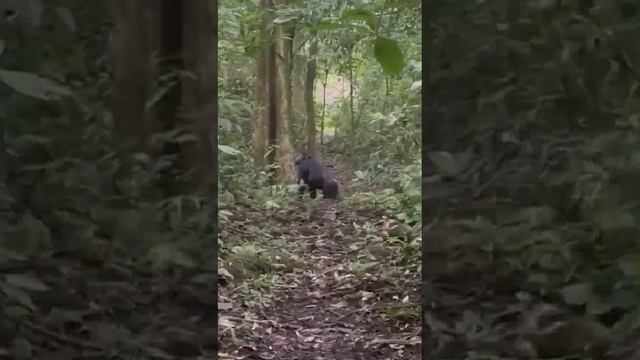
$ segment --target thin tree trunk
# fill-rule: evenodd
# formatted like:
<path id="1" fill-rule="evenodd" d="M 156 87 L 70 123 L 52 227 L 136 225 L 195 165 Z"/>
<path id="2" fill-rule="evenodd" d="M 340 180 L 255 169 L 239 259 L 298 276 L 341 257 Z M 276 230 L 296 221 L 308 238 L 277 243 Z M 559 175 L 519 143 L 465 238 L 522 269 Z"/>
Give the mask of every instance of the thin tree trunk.
<path id="1" fill-rule="evenodd" d="M 274 31 L 272 28 L 272 13 L 274 5 L 272 0 L 261 0 L 261 4 L 265 10 L 265 20 L 267 29 L 271 29 L 268 34 L 268 42 L 266 58 L 267 72 L 267 102 L 268 124 L 267 132 L 268 148 L 268 161 L 270 165 L 274 165 L 276 161 L 275 147 L 277 143 L 278 101 L 277 90 L 277 84 L 278 78 L 276 60 L 276 48 Z"/>
<path id="2" fill-rule="evenodd" d="M 307 64 L 307 68 L 305 86 L 305 96 L 307 128 L 307 153 L 313 157 L 315 157 L 316 139 L 315 104 L 314 103 L 314 86 L 316 74 L 316 62 L 315 57 L 317 53 L 318 45 L 317 39 L 314 39 L 310 46 L 309 57 Z"/>
<path id="3" fill-rule="evenodd" d="M 4 115 L 0 115 L 0 183 L 6 183 L 7 179 L 8 168 L 7 159 L 7 147 L 5 141 L 5 119 Z"/>
<path id="4" fill-rule="evenodd" d="M 355 138 L 355 122 L 354 99 L 353 72 L 353 44 L 349 50 L 349 87 L 350 121 L 350 138 L 348 141 L 348 147 L 350 155 L 353 155 L 353 150 Z"/>
<path id="5" fill-rule="evenodd" d="M 293 95 L 293 83 L 292 79 L 294 67 L 294 55 L 293 40 L 295 36 L 296 29 L 295 25 L 286 26 L 286 33 L 283 39 L 283 51 L 286 56 L 282 58 L 282 60 L 286 70 L 286 85 L 285 89 L 286 93 L 286 106 L 289 110 L 287 115 L 289 123 L 289 128 L 292 129 L 294 120 L 293 101 L 292 103 Z"/>
<path id="6" fill-rule="evenodd" d="M 262 15 L 259 36 L 260 43 L 256 63 L 256 76 L 255 87 L 256 105 L 252 125 L 252 153 L 255 164 L 259 167 L 265 166 L 265 159 L 268 118 L 267 93 L 268 95 L 267 78 L 267 72 L 268 40 L 266 11 L 269 9 L 262 7 L 267 4 L 261 0 L 261 7 Z"/>
<path id="7" fill-rule="evenodd" d="M 390 90 L 390 86 L 389 77 L 385 75 L 385 92 L 383 104 L 382 109 L 382 114 L 386 116 L 387 114 L 388 101 Z M 379 132 L 382 132 L 384 128 L 384 122 L 380 120 L 379 125 Z"/>
<path id="8" fill-rule="evenodd" d="M 427 104 L 425 95 L 431 78 L 431 56 L 423 56 L 423 69 L 426 69 L 423 73 L 422 106 L 425 112 L 422 117 L 422 160 L 423 168 L 427 162 L 427 151 L 431 150 L 438 136 L 437 130 L 439 124 L 433 124 L 433 118 L 431 111 L 431 103 Z M 430 54 L 433 50 L 433 40 L 435 35 L 434 26 L 434 20 L 439 11 L 437 2 L 426 3 L 431 6 L 423 10 L 425 15 L 423 19 L 424 33 L 424 43 L 422 51 L 423 54 Z M 423 208 L 427 208 L 426 197 L 427 192 L 423 191 Z"/>
<path id="9" fill-rule="evenodd" d="M 383 102 L 382 113 L 385 114 L 386 114 L 388 102 L 390 87 L 389 81 L 389 77 L 387 76 L 385 76 L 385 94 Z"/>
<path id="10" fill-rule="evenodd" d="M 182 82 L 178 72 L 184 69 L 183 52 L 184 47 L 183 36 L 186 24 L 183 17 L 185 6 L 185 0 L 161 0 L 160 47 L 159 71 L 162 77 L 168 74 L 174 74 L 173 82 L 164 86 L 171 86 L 157 104 L 158 114 L 158 122 L 154 128 L 155 132 L 168 132 L 180 127 L 184 121 L 181 117 L 180 110 L 182 103 Z M 159 175 L 159 185 L 166 196 L 180 193 L 185 184 L 182 180 L 182 175 L 189 160 L 186 159 L 182 144 L 167 139 L 157 151 L 156 156 L 170 160 L 171 166 L 163 169 Z"/>
<path id="11" fill-rule="evenodd" d="M 110 95 L 111 109 L 113 115 L 117 142 L 120 148 L 125 148 L 134 151 L 140 150 L 148 128 L 145 123 L 145 101 L 148 94 L 150 75 L 150 44 L 149 39 L 150 19 L 148 9 L 149 4 L 145 1 L 107 0 L 106 5 L 114 24 L 111 30 L 109 45 L 110 62 L 113 81 Z"/>
<path id="12" fill-rule="evenodd" d="M 287 73 L 286 63 L 281 60 L 285 58 L 283 39 L 283 26 L 279 25 L 275 27 L 273 51 L 274 71 L 277 79 L 277 85 L 275 90 L 277 91 L 277 116 L 276 123 L 277 129 L 276 134 L 277 143 L 276 154 L 278 178 L 283 182 L 292 182 L 294 179 L 293 156 L 292 148 L 289 137 L 289 120 L 290 106 L 286 100 Z M 278 5 L 286 4 L 285 0 Z"/>
<path id="13" fill-rule="evenodd" d="M 183 103 L 187 117 L 193 128 L 198 141 L 187 146 L 185 150 L 187 161 L 187 173 L 193 190 L 203 189 L 208 193 L 217 195 L 217 104 L 213 100 L 217 99 L 217 5 L 207 0 L 189 0 L 184 2 L 184 32 L 183 36 L 184 50 L 184 69 L 194 76 L 186 76 L 182 78 Z"/>
<path id="14" fill-rule="evenodd" d="M 269 156 L 269 164 L 275 164 L 276 160 L 276 155 L 275 148 L 277 144 L 278 112 L 277 79 L 278 81 L 276 59 L 276 46 L 272 39 L 272 44 L 269 46 L 267 59 L 268 67 L 268 81 L 267 79 L 268 87 L 268 134 Z"/>
<path id="15" fill-rule="evenodd" d="M 177 77 L 177 71 L 184 69 L 183 56 L 183 40 L 187 37 L 183 36 L 184 29 L 187 24 L 183 20 L 183 12 L 185 5 L 183 0 L 162 0 L 161 16 L 160 63 L 160 71 L 162 75 L 174 72 Z M 170 88 L 159 102 L 159 114 L 160 126 L 155 130 L 166 131 L 174 129 L 179 121 L 179 110 L 182 92 L 181 87 L 182 84 L 179 82 Z"/>
<path id="16" fill-rule="evenodd" d="M 146 99 L 149 94 L 151 79 L 150 59 L 151 47 L 149 32 L 154 30 L 151 21 L 152 17 L 149 9 L 150 3 L 146 1 L 106 0 L 106 7 L 114 24 L 111 29 L 109 43 L 109 62 L 112 78 L 110 93 L 109 105 L 114 121 L 114 144 L 117 156 L 122 164 L 113 176 L 117 178 L 131 179 L 133 170 L 132 154 L 145 150 L 145 145 L 149 130 L 145 108 Z M 128 196 L 137 196 L 134 186 L 125 188 L 116 188 L 115 190 Z"/>
<path id="17" fill-rule="evenodd" d="M 320 142 L 323 146 L 324 144 L 324 136 L 325 120 L 326 98 L 326 90 L 328 78 L 329 71 L 329 67 L 327 66 L 325 70 L 324 79 L 322 82 L 323 88 L 323 97 L 322 112 L 321 119 L 320 138 Z"/>

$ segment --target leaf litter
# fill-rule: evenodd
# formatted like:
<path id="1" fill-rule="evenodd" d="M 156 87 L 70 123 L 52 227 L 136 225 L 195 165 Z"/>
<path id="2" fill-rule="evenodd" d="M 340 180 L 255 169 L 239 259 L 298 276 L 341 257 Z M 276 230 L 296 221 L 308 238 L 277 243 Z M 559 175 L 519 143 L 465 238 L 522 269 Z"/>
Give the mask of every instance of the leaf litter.
<path id="1" fill-rule="evenodd" d="M 218 288 L 221 301 L 231 305 L 219 310 L 220 359 L 420 359 L 420 286 L 418 265 L 403 264 L 401 255 L 391 247 L 380 257 L 373 256 L 368 252 L 369 238 L 376 238 L 386 230 L 378 214 L 353 209 L 344 203 L 321 200 L 309 205 L 296 199 L 288 208 L 276 209 L 266 216 L 259 206 L 246 208 L 221 229 L 223 241 L 259 236 L 245 233 L 247 218 L 272 243 L 279 241 L 287 251 L 293 252 L 300 262 L 277 275 L 271 286 L 257 292 L 255 278 L 244 283 L 232 282 Z M 333 158 L 337 176 L 343 180 L 354 177 Z M 358 189 L 347 182 L 347 192 L 356 193 Z"/>

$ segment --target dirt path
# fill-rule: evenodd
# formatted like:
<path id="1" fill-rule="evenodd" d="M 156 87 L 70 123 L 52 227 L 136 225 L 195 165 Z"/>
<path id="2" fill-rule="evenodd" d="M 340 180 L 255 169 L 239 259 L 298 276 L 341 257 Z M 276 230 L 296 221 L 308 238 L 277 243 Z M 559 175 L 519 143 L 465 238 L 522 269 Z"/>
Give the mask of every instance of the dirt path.
<path id="1" fill-rule="evenodd" d="M 379 245 L 377 257 L 365 238 L 382 233 L 385 221 L 377 216 L 352 210 L 342 202 L 337 203 L 319 202 L 311 212 L 321 212 L 311 220 L 304 213 L 304 203 L 293 202 L 292 207 L 271 218 L 275 223 L 267 231 L 275 232 L 287 242 L 302 243 L 297 254 L 305 266 L 286 276 L 282 290 L 265 306 L 242 307 L 220 312 L 221 359 L 336 359 L 420 359 L 420 298 L 418 274 L 398 265 L 393 250 Z M 334 170 L 343 185 L 343 191 L 350 192 L 350 172 L 338 163 L 334 163 Z M 229 294 L 234 303 L 245 302 Z M 225 329 L 225 325 L 234 329 L 233 336 Z"/>

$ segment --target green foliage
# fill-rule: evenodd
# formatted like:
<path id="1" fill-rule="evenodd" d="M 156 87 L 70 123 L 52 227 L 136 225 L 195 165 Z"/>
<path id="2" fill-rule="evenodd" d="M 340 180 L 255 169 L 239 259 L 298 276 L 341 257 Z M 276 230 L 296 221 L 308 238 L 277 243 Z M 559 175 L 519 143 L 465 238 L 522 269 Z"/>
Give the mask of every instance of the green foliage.
<path id="1" fill-rule="evenodd" d="M 365 197 L 353 200 L 362 203 L 368 203 L 386 210 L 388 215 L 400 220 L 413 224 L 418 229 L 422 223 L 421 182 L 421 163 L 419 162 L 403 166 L 394 165 L 390 163 L 376 164 L 371 164 L 372 168 L 367 171 L 357 171 L 356 176 L 362 181 L 375 188 L 374 192 L 360 194 L 356 195 Z"/>
<path id="2" fill-rule="evenodd" d="M 32 73 L 6 70 L 0 69 L 0 80 L 17 92 L 24 95 L 44 100 L 50 100 L 57 99 L 63 96 L 69 96 L 73 93 L 67 87 L 61 86 L 47 79 Z"/>
<path id="3" fill-rule="evenodd" d="M 356 118 L 351 119 L 347 99 L 344 95 L 336 96 L 338 104 L 322 109 L 321 94 L 316 89 L 317 126 L 320 112 L 325 113 L 325 135 L 329 137 L 333 150 L 343 153 L 355 169 L 367 174 L 362 181 L 377 189 L 375 193 L 361 199 L 387 210 L 390 215 L 420 226 L 420 148 L 421 96 L 420 31 L 409 31 L 420 27 L 420 3 L 410 4 L 380 1 L 365 7 L 359 4 L 312 1 L 308 2 L 294 2 L 274 9 L 274 24 L 290 26 L 294 29 L 292 81 L 293 91 L 293 117 L 288 125 L 292 143 L 296 150 L 303 148 L 306 140 L 304 118 L 305 106 L 301 91 L 308 58 L 308 49 L 313 39 L 318 39 L 318 81 L 323 80 L 326 68 L 328 92 L 334 92 L 339 82 L 346 80 L 351 72 L 354 76 Z M 253 5 L 236 2 L 220 3 L 220 30 L 219 133 L 219 161 L 220 167 L 219 198 L 221 221 L 231 226 L 238 203 L 261 204 L 268 211 L 286 210 L 295 192 L 295 185 L 271 183 L 268 177 L 270 169 L 256 169 L 251 156 L 251 118 L 255 113 L 254 105 L 255 53 L 261 11 Z"/>
<path id="4" fill-rule="evenodd" d="M 504 272 L 526 274 L 525 286 L 537 293 L 552 294 L 568 304 L 584 306 L 589 315 L 598 316 L 622 309 L 630 315 L 640 299 L 640 280 L 636 271 L 640 247 L 637 242 L 639 217 L 638 200 L 638 139 L 636 133 L 638 104 L 636 92 L 637 44 L 628 41 L 637 31 L 636 20 L 628 17 L 628 2 L 610 1 L 591 6 L 586 2 L 569 2 L 557 7 L 523 2 L 468 2 L 441 5 L 431 29 L 432 35 L 429 78 L 431 95 L 424 106 L 431 111 L 427 143 L 430 153 L 428 168 L 439 177 L 434 187 L 465 189 L 465 199 L 472 195 L 477 199 L 498 198 L 491 213 L 481 212 L 487 218 L 500 214 L 485 229 L 493 239 L 490 246 Z M 516 210 L 505 203 L 517 204 Z M 463 14 L 474 14 L 464 19 Z"/>
<path id="5" fill-rule="evenodd" d="M 5 251 L 11 250 L 21 254 L 38 254 L 75 249 L 92 249 L 107 238 L 114 247 L 125 249 L 127 254 L 158 260 L 162 264 L 208 261 L 211 255 L 197 250 L 212 231 L 213 205 L 207 197 L 191 194 L 168 198 L 160 193 L 159 182 L 163 179 L 158 170 L 166 163 L 167 158 L 152 159 L 146 153 L 126 153 L 113 147 L 113 122 L 106 106 L 109 87 L 103 61 L 106 44 L 105 19 L 100 5 L 70 7 L 66 1 L 3 1 L 0 7 L 7 6 L 16 14 L 15 19 L 1 24 L 5 46 L 0 64 L 1 100 L 0 109 L 6 149 L 6 178 L 0 180 L 10 199 L 0 222 L 0 248 Z M 170 138 L 178 142 L 193 141 L 182 130 L 158 135 L 151 142 Z M 180 252 L 191 260 L 167 255 L 173 251 Z M 158 97 L 149 99 L 150 106 L 162 93 Z M 75 21 L 76 16 L 88 21 Z"/>
<path id="6" fill-rule="evenodd" d="M 319 57 L 321 66 L 331 69 L 328 81 L 329 86 L 336 86 L 337 74 L 346 82 L 346 91 L 336 104 L 325 109 L 325 124 L 334 129 L 337 135 L 331 146 L 337 152 L 347 155 L 356 169 L 365 174 L 362 180 L 379 190 L 370 199 L 393 214 L 412 222 L 420 222 L 420 200 L 421 106 L 421 32 L 409 31 L 420 26 L 420 4 L 399 4 L 378 2 L 367 8 L 347 6 L 333 21 L 342 25 L 353 24 L 354 33 L 325 33 L 323 39 L 325 48 Z M 353 73 L 354 101 L 354 114 L 351 113 L 349 94 L 349 75 Z M 363 20 L 369 28 L 354 25 Z M 316 92 L 316 102 L 321 97 Z"/>
<path id="7" fill-rule="evenodd" d="M 366 9 L 349 9 L 342 14 L 342 19 L 346 20 L 355 19 L 364 21 L 368 25 L 371 30 L 375 31 L 378 27 L 379 23 L 378 24 L 378 19 L 375 14 L 371 11 Z"/>
<path id="8" fill-rule="evenodd" d="M 397 42 L 391 39 L 382 37 L 378 37 L 375 41 L 374 51 L 374 55 L 376 59 L 381 65 L 385 73 L 389 75 L 399 75 L 405 65 L 403 55 L 399 45 Z"/>

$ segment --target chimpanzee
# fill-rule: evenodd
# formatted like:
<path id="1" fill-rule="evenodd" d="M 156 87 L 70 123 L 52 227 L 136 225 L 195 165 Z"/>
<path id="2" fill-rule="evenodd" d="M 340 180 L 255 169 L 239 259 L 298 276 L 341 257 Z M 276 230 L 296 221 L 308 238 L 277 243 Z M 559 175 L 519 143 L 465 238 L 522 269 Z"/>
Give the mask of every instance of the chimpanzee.
<path id="1" fill-rule="evenodd" d="M 316 198 L 318 189 L 322 189 L 324 198 L 332 199 L 336 199 L 338 195 L 338 184 L 332 174 L 328 171 L 319 163 L 306 154 L 300 154 L 294 162 L 297 174 L 297 183 L 303 182 L 298 191 L 301 199 L 305 191 L 305 185 L 309 187 L 309 192 L 312 199 Z"/>

